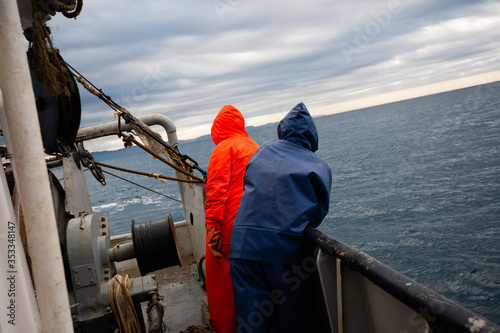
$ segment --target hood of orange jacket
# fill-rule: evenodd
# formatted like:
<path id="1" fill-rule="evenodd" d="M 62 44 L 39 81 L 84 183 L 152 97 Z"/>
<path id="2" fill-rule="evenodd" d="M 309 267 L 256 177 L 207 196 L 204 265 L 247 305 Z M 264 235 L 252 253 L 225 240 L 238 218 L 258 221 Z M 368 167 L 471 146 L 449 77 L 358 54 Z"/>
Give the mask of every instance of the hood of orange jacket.
<path id="1" fill-rule="evenodd" d="M 238 109 L 231 105 L 226 105 L 220 110 L 215 119 L 211 128 L 211 133 L 212 139 L 215 145 L 218 145 L 222 141 L 236 134 L 247 135 L 245 128 L 245 122 L 243 116 Z"/>

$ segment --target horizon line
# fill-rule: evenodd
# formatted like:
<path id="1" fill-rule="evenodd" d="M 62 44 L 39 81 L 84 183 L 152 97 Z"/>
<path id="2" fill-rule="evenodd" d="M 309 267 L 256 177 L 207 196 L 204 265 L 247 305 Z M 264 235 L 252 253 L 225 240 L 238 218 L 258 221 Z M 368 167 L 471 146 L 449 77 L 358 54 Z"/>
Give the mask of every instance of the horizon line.
<path id="1" fill-rule="evenodd" d="M 482 85 L 500 81 L 500 70 L 496 71 L 479 74 L 462 78 L 449 80 L 401 90 L 342 102 L 334 103 L 316 108 L 312 108 L 316 116 L 323 116 L 352 111 L 388 104 L 396 102 L 448 92 Z M 335 109 L 335 111 L 324 112 L 327 110 Z"/>
<path id="2" fill-rule="evenodd" d="M 500 70 L 496 71 L 484 73 L 462 78 L 444 81 L 412 88 L 375 95 L 347 101 L 330 104 L 318 107 L 308 107 L 311 116 L 316 117 L 326 116 L 364 109 L 427 96 L 473 87 L 500 81 Z M 273 114 L 259 116 L 246 119 L 246 127 L 259 127 L 271 124 L 276 123 L 277 112 Z M 211 133 L 207 132 L 195 137 L 191 137 L 187 139 L 179 139 L 179 142 L 184 142 L 196 140 Z M 116 149 L 100 150 L 94 152 L 109 152 L 124 149 L 118 148 Z M 193 130 L 184 129 L 186 130 L 177 131 L 178 137 L 183 136 L 178 133 L 188 131 L 192 133 Z"/>

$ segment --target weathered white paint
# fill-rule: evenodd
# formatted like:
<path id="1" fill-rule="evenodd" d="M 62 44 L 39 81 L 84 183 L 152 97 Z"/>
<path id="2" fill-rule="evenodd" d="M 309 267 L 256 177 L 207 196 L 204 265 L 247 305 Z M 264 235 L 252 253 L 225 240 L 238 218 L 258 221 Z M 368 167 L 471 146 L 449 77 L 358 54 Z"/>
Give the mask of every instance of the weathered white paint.
<path id="1" fill-rule="evenodd" d="M 27 332 L 41 332 L 41 326 L 38 308 L 35 298 L 30 275 L 25 256 L 23 245 L 19 233 L 19 226 L 14 211 L 7 182 L 3 168 L 0 168 L 0 268 L 3 275 L 0 278 L 0 288 L 3 292 L 0 295 L 0 303 L 3 309 L 7 307 L 4 314 L 0 316 L 0 332 L 24 333 Z M 3 101 L 0 91 L 0 114 L 3 113 Z"/>
<path id="2" fill-rule="evenodd" d="M 5 105 L 5 111 L 1 126 L 9 130 L 9 146 L 13 155 L 12 163 L 23 208 L 33 274 L 41 318 L 43 332 L 72 332 L 73 328 L 63 266 L 56 225 L 55 213 L 45 161 L 42 142 L 27 60 L 17 2 L 10 0 L 0 0 L 0 87 L 2 91 Z"/>
<path id="3" fill-rule="evenodd" d="M 476 333 L 481 331 L 481 327 L 482 329 L 486 324 L 485 320 L 484 319 L 476 318 L 469 318 L 468 320 L 469 324 L 468 326 L 470 330 L 471 333 Z"/>

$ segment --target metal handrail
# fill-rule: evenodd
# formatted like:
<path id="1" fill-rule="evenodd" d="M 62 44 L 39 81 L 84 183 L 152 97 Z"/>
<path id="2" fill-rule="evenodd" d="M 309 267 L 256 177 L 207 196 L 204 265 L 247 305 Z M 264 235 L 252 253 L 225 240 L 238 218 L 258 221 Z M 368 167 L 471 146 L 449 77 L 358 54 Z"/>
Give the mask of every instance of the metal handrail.
<path id="1" fill-rule="evenodd" d="M 356 249 L 329 236 L 314 228 L 307 227 L 304 232 L 305 239 L 315 247 L 319 247 L 328 254 L 337 258 L 353 270 L 358 272 L 370 281 L 398 300 L 418 313 L 423 315 L 430 327 L 436 328 L 438 333 L 442 327 L 445 331 L 456 332 L 471 332 L 471 327 L 475 326 L 474 332 L 500 332 L 500 327 L 483 317 L 476 314 L 400 273 L 363 252 Z"/>

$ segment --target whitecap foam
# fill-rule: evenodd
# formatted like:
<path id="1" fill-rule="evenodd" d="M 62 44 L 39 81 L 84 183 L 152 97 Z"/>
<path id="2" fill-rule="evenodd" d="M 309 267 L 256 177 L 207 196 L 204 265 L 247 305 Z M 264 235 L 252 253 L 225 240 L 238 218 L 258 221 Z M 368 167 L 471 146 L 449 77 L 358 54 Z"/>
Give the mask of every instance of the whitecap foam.
<path id="1" fill-rule="evenodd" d="M 112 203 L 104 204 L 92 207 L 94 212 L 98 212 L 112 208 L 117 207 L 118 205 L 117 203 L 113 202 Z"/>

